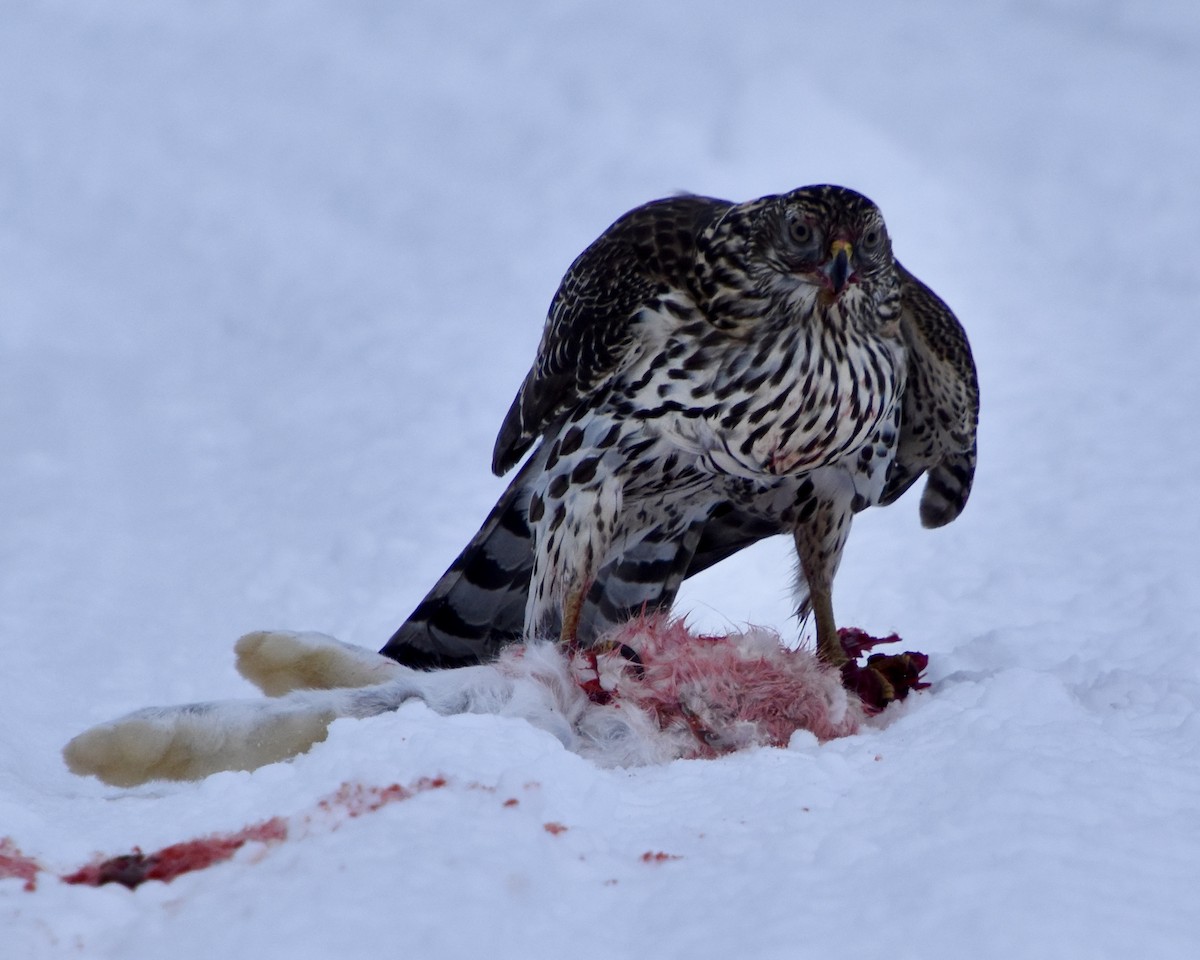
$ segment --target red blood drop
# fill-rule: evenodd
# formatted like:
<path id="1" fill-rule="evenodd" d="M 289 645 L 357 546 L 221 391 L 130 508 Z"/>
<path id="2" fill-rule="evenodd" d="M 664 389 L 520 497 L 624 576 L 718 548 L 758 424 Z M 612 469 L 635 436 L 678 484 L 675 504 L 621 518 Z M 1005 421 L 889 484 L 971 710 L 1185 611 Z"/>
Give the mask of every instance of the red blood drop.
<path id="1" fill-rule="evenodd" d="M 229 835 L 216 835 L 172 845 L 150 854 L 144 854 L 140 849 L 86 866 L 62 878 L 67 883 L 97 886 L 115 882 L 132 889 L 149 880 L 171 881 L 182 874 L 205 868 L 229 859 L 248 842 L 271 842 L 283 840 L 287 835 L 287 825 L 284 819 L 276 817 Z"/>
<path id="2" fill-rule="evenodd" d="M 24 889 L 31 892 L 36 889 L 36 877 L 41 868 L 35 860 L 24 855 L 9 837 L 0 838 L 0 879 L 11 878 L 24 880 Z"/>

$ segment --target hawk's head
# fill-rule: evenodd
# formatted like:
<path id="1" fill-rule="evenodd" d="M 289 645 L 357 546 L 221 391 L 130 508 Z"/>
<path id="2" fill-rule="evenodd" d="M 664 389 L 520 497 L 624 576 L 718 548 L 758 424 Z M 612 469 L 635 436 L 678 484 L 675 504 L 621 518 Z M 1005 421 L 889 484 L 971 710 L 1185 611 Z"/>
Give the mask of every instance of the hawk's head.
<path id="1" fill-rule="evenodd" d="M 828 305 L 844 298 L 859 299 L 862 295 L 876 306 L 896 285 L 891 244 L 881 212 L 874 203 L 857 192 L 835 185 L 806 186 L 779 196 L 767 197 L 747 205 L 752 238 L 747 251 L 761 282 L 792 298 L 817 298 Z"/>

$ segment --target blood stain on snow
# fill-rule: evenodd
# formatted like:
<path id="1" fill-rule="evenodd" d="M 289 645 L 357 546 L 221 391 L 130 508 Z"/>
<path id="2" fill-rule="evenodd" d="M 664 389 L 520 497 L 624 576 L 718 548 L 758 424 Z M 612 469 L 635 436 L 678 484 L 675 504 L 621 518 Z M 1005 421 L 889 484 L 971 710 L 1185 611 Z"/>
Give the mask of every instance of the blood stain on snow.
<path id="1" fill-rule="evenodd" d="M 503 802 L 502 806 L 507 808 L 519 806 L 519 800 L 514 797 L 510 797 Z"/>
<path id="2" fill-rule="evenodd" d="M 36 889 L 37 882 L 36 878 L 41 869 L 40 865 L 33 859 L 24 855 L 10 837 L 2 837 L 0 841 L 0 879 L 14 878 L 24 880 L 24 889 L 31 892 Z"/>
<path id="3" fill-rule="evenodd" d="M 354 818 L 366 813 L 376 811 L 386 804 L 411 797 L 412 793 L 406 788 L 396 783 L 380 787 L 344 782 L 334 794 L 318 802 L 318 807 L 325 811 L 343 810 L 349 817 Z"/>
<path id="4" fill-rule="evenodd" d="M 65 883 L 95 886 L 116 882 L 132 889 L 149 880 L 171 881 L 182 874 L 206 868 L 229 859 L 248 842 L 278 842 L 287 838 L 288 824 L 283 818 L 275 817 L 231 834 L 217 834 L 172 845 L 148 855 L 136 848 L 132 853 L 110 858 L 87 866 L 62 878 Z"/>
<path id="5" fill-rule="evenodd" d="M 670 861 L 682 859 L 682 856 L 670 854 L 660 851 L 647 851 L 641 855 L 641 861 L 645 863 L 662 863 Z"/>
<path id="6" fill-rule="evenodd" d="M 212 835 L 175 844 L 148 854 L 135 847 L 132 852 L 100 860 L 61 877 L 67 884 L 95 886 L 117 882 L 133 890 L 148 880 L 168 882 L 183 874 L 206 868 L 229 859 L 248 842 L 275 843 L 308 829 L 313 821 L 313 813 L 290 818 L 275 817 L 233 833 Z M 375 811 L 392 802 L 409 799 L 419 793 L 447 786 L 448 780 L 442 776 L 421 778 L 407 786 L 395 783 L 383 787 L 346 782 L 333 794 L 317 802 L 317 810 L 324 814 L 340 814 L 351 819 Z M 22 854 L 9 837 L 0 840 L 0 878 L 13 877 L 25 880 L 25 890 L 36 889 L 36 875 L 42 868 L 36 861 Z M 336 821 L 326 829 L 337 829 Z"/>
<path id="7" fill-rule="evenodd" d="M 547 822 L 543 824 L 544 830 L 552 835 L 558 835 L 568 830 L 568 827 L 558 822 Z"/>
<path id="8" fill-rule="evenodd" d="M 318 807 L 325 812 L 343 811 L 353 819 L 365 813 L 375 812 L 384 806 L 397 801 L 406 800 L 421 792 L 446 786 L 447 781 L 444 776 L 422 777 L 409 786 L 394 783 L 384 786 L 375 786 L 356 783 L 344 782 L 334 794 L 318 802 Z"/>

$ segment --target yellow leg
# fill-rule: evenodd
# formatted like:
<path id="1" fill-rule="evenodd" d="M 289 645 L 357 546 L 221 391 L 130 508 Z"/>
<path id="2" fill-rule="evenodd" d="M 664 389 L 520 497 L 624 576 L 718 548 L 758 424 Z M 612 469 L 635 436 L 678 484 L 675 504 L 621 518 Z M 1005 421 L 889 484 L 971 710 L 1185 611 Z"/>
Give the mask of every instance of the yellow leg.
<path id="1" fill-rule="evenodd" d="M 810 600 L 816 624 L 818 657 L 826 663 L 838 668 L 849 660 L 839 640 L 831 599 L 831 590 L 827 587 L 810 584 Z"/>
<path id="2" fill-rule="evenodd" d="M 821 497 L 802 513 L 806 516 L 793 532 L 802 575 L 808 590 L 810 607 L 815 618 L 818 655 L 823 662 L 839 668 L 850 660 L 840 642 L 832 602 L 832 585 L 853 514 L 848 503 Z"/>
<path id="3" fill-rule="evenodd" d="M 562 625 L 560 633 L 560 642 L 566 644 L 572 644 L 576 642 L 578 625 L 582 610 L 584 598 L 584 590 L 580 588 L 571 588 L 564 598 L 562 614 Z"/>

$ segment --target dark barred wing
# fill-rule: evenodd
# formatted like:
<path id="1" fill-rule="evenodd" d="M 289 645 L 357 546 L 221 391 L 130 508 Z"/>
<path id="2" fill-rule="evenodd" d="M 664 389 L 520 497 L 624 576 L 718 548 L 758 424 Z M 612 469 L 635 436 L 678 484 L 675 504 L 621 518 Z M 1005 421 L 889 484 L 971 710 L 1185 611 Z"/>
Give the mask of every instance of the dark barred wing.
<path id="1" fill-rule="evenodd" d="M 880 502 L 883 506 L 894 502 L 928 470 L 928 476 L 920 504 L 922 524 L 931 528 L 948 524 L 962 512 L 970 493 L 976 465 L 979 389 L 976 369 L 965 332 L 950 308 L 925 285 L 897 262 L 903 290 L 902 330 L 907 349 L 908 369 L 898 447 Z"/>
<path id="2" fill-rule="evenodd" d="M 697 236 L 710 221 L 730 206 L 728 202 L 698 196 L 681 196 L 648 203 L 622 216 L 577 258 L 566 273 L 551 305 L 536 357 L 501 427 L 494 447 L 492 469 L 499 476 L 512 468 L 552 422 L 602 389 L 622 367 L 638 334 L 636 321 L 641 309 L 653 306 L 656 298 L 685 283 L 694 272 Z"/>

